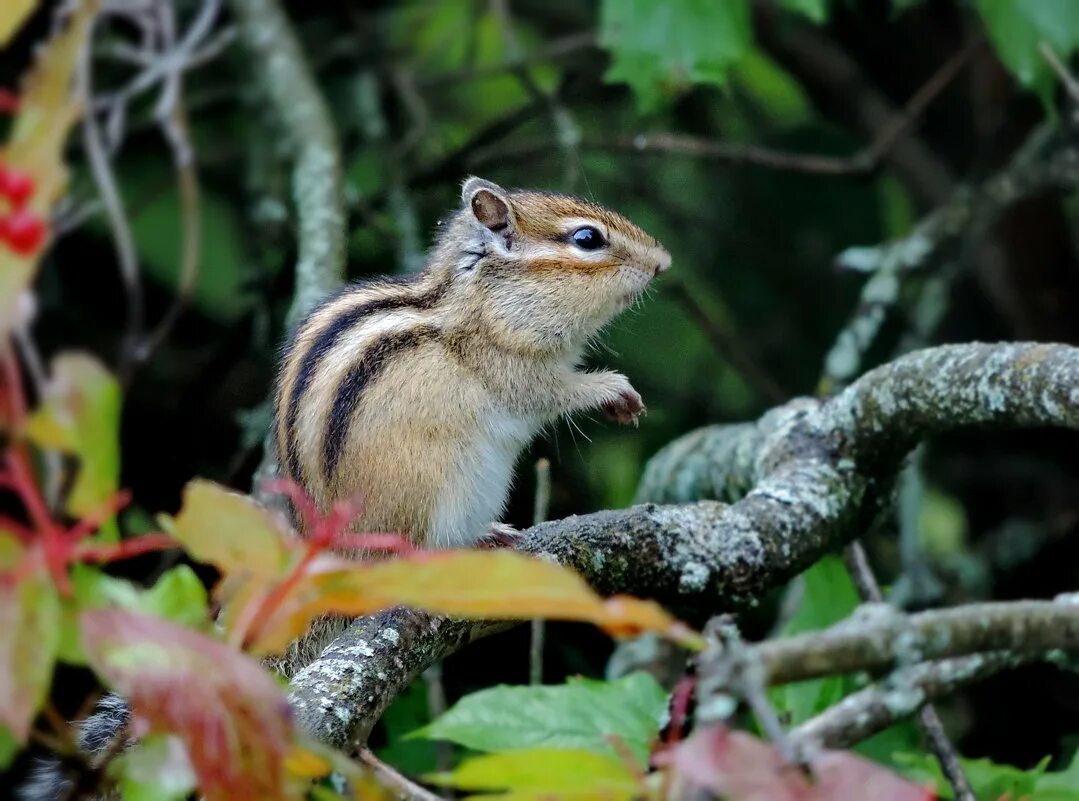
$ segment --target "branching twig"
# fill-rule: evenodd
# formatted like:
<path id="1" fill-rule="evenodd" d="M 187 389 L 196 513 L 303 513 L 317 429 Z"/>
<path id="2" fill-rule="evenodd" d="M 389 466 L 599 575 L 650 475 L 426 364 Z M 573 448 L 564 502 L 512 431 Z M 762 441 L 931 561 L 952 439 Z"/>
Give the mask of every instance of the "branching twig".
<path id="1" fill-rule="evenodd" d="M 791 731 L 790 736 L 800 749 L 819 747 L 834 749 L 848 748 L 887 728 L 898 721 L 913 714 L 930 700 L 947 695 L 966 685 L 983 679 L 1000 671 L 1018 666 L 1035 656 L 992 652 L 983 654 L 929 662 L 895 671 L 885 681 L 849 695 L 837 704 Z"/>

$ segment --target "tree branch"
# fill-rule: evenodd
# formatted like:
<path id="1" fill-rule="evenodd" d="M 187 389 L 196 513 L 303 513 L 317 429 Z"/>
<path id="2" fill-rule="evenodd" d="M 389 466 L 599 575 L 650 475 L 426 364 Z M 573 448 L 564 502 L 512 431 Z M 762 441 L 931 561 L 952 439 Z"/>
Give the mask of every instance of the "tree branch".
<path id="1" fill-rule="evenodd" d="M 686 436 L 661 451 L 648 466 L 640 500 L 719 496 L 733 485 L 755 487 L 732 506 L 708 501 L 670 506 L 648 504 L 545 523 L 524 531 L 520 549 L 574 568 L 601 593 L 629 592 L 709 613 L 744 605 L 808 567 L 822 555 L 857 537 L 874 510 L 877 484 L 889 481 L 906 451 L 923 438 L 945 430 L 977 426 L 1053 426 L 1079 428 L 1079 348 L 1033 344 L 989 345 L 944 346 L 915 353 L 866 374 L 840 395 L 825 401 L 800 399 L 768 413 L 754 425 L 709 428 Z M 289 691 L 300 723 L 331 746 L 360 746 L 385 708 L 424 668 L 476 639 L 511 624 L 454 620 L 411 610 L 395 609 L 357 621 L 318 658 L 294 677 Z M 1057 626 L 1065 609 L 1075 620 L 1076 648 L 1079 644 L 1079 610 L 1055 604 Z M 1000 650 L 1014 641 L 986 642 L 978 650 Z M 957 655 L 947 650 L 922 655 L 923 659 Z M 1025 627 L 1016 642 L 1043 630 Z M 784 661 L 775 656 L 769 662 L 777 670 Z M 888 666 L 894 655 L 871 664 Z M 1032 647 L 1051 647 L 1036 639 Z"/>
<path id="2" fill-rule="evenodd" d="M 299 259 L 296 265 L 296 286 L 290 317 L 294 322 L 343 281 L 346 249 L 346 221 L 343 197 L 341 157 L 336 133 L 329 109 L 305 59 L 299 42 L 278 0 L 231 0 L 241 36 L 256 65 L 255 71 L 294 151 L 293 194 L 298 222 Z"/>
<path id="3" fill-rule="evenodd" d="M 346 217 L 343 192 L 342 163 L 337 136 L 329 109 L 303 55 L 300 44 L 278 0 L 231 0 L 241 37 L 257 66 L 255 70 L 293 151 L 292 189 L 298 223 L 297 235 L 299 255 L 295 268 L 295 288 L 288 321 L 289 330 L 319 301 L 343 282 L 345 273 L 346 241 Z M 277 474 L 277 464 L 268 432 L 263 457 L 253 477 L 254 494 L 270 506 L 280 506 L 280 498 L 263 493 L 261 487 Z"/>
<path id="4" fill-rule="evenodd" d="M 858 743 L 887 728 L 896 722 L 915 713 L 929 701 L 952 693 L 961 687 L 980 680 L 1003 670 L 1013 668 L 1032 659 L 1030 655 L 1016 655 L 1004 652 L 992 652 L 950 659 L 928 662 L 895 671 L 886 681 L 852 694 L 790 732 L 789 738 L 798 749 L 816 748 L 843 749 Z"/>

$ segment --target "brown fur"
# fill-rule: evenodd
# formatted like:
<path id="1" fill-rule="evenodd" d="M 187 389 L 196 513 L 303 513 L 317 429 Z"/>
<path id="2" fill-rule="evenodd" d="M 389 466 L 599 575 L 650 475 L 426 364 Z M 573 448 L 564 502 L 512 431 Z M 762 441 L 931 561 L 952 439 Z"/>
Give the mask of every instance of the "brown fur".
<path id="1" fill-rule="evenodd" d="M 576 369 L 586 344 L 609 320 L 636 298 L 655 274 L 668 267 L 670 257 L 655 239 L 616 213 L 588 201 L 544 192 L 507 190 L 474 177 L 464 183 L 461 207 L 443 226 L 424 272 L 408 282 L 378 282 L 350 287 L 319 307 L 302 323 L 282 358 L 275 400 L 277 451 L 282 464 L 324 510 L 335 502 L 359 496 L 363 503 L 356 530 L 404 532 L 421 546 L 460 548 L 481 539 L 502 510 L 515 458 L 538 430 L 563 414 L 604 407 L 623 420 L 636 420 L 641 400 L 626 378 L 613 372 L 582 372 Z M 572 232 L 582 224 L 599 228 L 609 246 L 587 252 L 572 243 Z"/>

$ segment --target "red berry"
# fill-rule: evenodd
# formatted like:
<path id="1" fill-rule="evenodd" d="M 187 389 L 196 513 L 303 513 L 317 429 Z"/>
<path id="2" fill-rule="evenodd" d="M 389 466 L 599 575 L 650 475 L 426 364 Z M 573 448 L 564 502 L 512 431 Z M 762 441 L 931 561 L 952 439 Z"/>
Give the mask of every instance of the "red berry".
<path id="1" fill-rule="evenodd" d="M 34 192 L 36 183 L 32 175 L 24 171 L 7 167 L 0 166 L 0 193 L 16 208 L 22 207 Z"/>
<path id="2" fill-rule="evenodd" d="M 34 213 L 26 210 L 18 210 L 0 219 L 0 240 L 4 241 L 12 251 L 21 256 L 29 256 L 36 252 L 42 244 L 46 234 L 46 227 L 44 221 Z"/>
<path id="3" fill-rule="evenodd" d="M 18 96 L 9 90 L 4 89 L 0 89 L 0 113 L 17 113 L 20 103 Z"/>

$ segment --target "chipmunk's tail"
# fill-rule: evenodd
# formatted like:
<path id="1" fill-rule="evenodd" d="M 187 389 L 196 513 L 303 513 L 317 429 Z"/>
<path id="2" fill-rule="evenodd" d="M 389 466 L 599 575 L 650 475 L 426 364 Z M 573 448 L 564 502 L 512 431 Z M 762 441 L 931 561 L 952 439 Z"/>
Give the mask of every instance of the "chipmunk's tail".
<path id="1" fill-rule="evenodd" d="M 96 705 L 94 713 L 79 724 L 78 745 L 84 756 L 93 764 L 96 757 L 110 751 L 116 738 L 124 736 L 130 716 L 130 711 L 125 700 L 117 695 L 107 695 Z M 75 789 L 74 772 L 66 767 L 63 761 L 56 758 L 40 759 L 33 767 L 25 783 L 16 790 L 16 800 L 21 801 L 61 801 L 71 797 Z M 95 801 L 112 801 L 114 794 L 89 796 Z"/>

